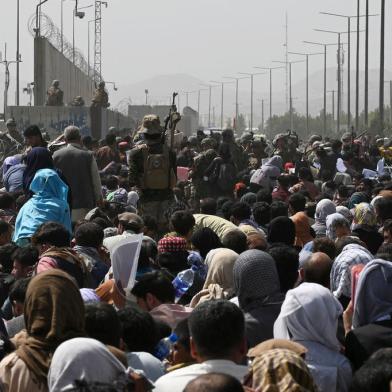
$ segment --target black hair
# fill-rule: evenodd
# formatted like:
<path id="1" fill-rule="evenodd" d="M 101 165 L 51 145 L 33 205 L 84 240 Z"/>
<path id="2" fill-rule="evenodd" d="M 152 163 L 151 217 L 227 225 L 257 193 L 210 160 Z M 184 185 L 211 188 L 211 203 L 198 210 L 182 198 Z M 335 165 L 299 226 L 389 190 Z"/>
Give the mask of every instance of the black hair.
<path id="1" fill-rule="evenodd" d="M 331 239 L 327 237 L 321 237 L 319 238 L 315 238 L 313 242 L 313 253 L 320 252 L 327 254 L 333 261 L 335 259 L 337 252 L 336 246 L 334 241 Z"/>
<path id="2" fill-rule="evenodd" d="M 239 254 L 240 254 L 248 249 L 247 241 L 247 237 L 242 231 L 238 229 L 239 230 L 232 230 L 225 234 L 223 238 L 222 239 L 222 243 L 223 247 L 230 249 Z"/>
<path id="3" fill-rule="evenodd" d="M 286 217 L 288 216 L 288 207 L 287 203 L 284 202 L 279 200 L 275 200 L 271 203 L 270 208 L 271 220 L 277 217 L 283 216 Z"/>
<path id="4" fill-rule="evenodd" d="M 354 375 L 350 389 L 353 392 L 371 392 L 375 391 L 380 392 L 390 392 L 390 382 L 392 378 L 392 348 L 385 348 L 379 350 L 374 354 L 370 358 Z"/>
<path id="5" fill-rule="evenodd" d="M 36 125 L 30 125 L 25 129 L 23 133 L 24 137 L 39 136 L 42 138 L 42 134 L 38 126 Z"/>
<path id="6" fill-rule="evenodd" d="M 350 236 L 346 236 L 337 240 L 335 244 L 336 244 L 336 254 L 337 256 L 342 252 L 344 247 L 347 245 L 351 244 L 355 244 L 363 246 L 365 248 L 367 248 L 365 243 L 358 238 L 356 237 Z"/>
<path id="7" fill-rule="evenodd" d="M 388 231 L 392 233 L 392 219 L 387 219 L 384 223 L 383 227 L 383 231 Z"/>
<path id="8" fill-rule="evenodd" d="M 184 392 L 243 392 L 244 390 L 242 384 L 234 377 L 232 375 L 220 373 L 207 373 L 199 376 L 190 381 L 185 387 Z"/>
<path id="9" fill-rule="evenodd" d="M 27 246 L 22 248 L 19 248 L 14 251 L 12 255 L 12 259 L 13 261 L 17 261 L 24 267 L 28 267 L 33 266 L 38 262 L 39 258 L 39 253 L 36 247 L 34 247 L 30 245 Z"/>
<path id="10" fill-rule="evenodd" d="M 127 347 L 127 351 L 134 352 L 147 352 L 153 354 L 156 346 L 160 339 L 155 321 L 149 313 L 141 310 L 133 306 L 126 306 L 126 307 L 118 311 L 118 315 L 122 329 L 122 338 Z"/>
<path id="11" fill-rule="evenodd" d="M 191 238 L 191 242 L 194 246 L 199 252 L 202 257 L 205 258 L 209 251 L 213 249 L 221 248 L 222 244 L 219 238 L 215 232 L 211 228 L 205 227 L 197 230 L 192 234 Z"/>
<path id="12" fill-rule="evenodd" d="M 13 207 L 15 203 L 15 199 L 14 198 L 10 193 L 6 192 L 0 192 L 0 209 L 9 209 Z"/>
<path id="13" fill-rule="evenodd" d="M 258 202 L 253 205 L 253 217 L 255 221 L 258 225 L 263 226 L 267 225 L 270 221 L 271 217 L 271 209 L 269 204 L 265 202 Z"/>
<path id="14" fill-rule="evenodd" d="M 192 213 L 186 210 L 181 210 L 183 211 L 178 211 L 174 212 L 172 216 L 171 215 L 170 223 L 173 229 L 178 233 L 183 236 L 187 235 L 193 228 L 195 224 L 195 219 Z"/>
<path id="15" fill-rule="evenodd" d="M 31 280 L 31 278 L 23 278 L 25 279 L 20 279 L 15 281 L 9 293 L 9 299 L 11 303 L 15 301 L 16 301 L 22 304 L 25 302 L 26 292 L 27 292 L 27 288 Z"/>
<path id="16" fill-rule="evenodd" d="M 247 203 L 241 202 L 237 202 L 232 206 L 231 211 L 231 216 L 232 216 L 236 219 L 241 221 L 246 219 L 250 219 L 252 213 L 251 208 Z"/>
<path id="17" fill-rule="evenodd" d="M 256 196 L 256 201 L 259 202 L 265 202 L 269 204 L 273 203 L 272 202 L 272 193 L 265 189 L 261 189 L 257 191 Z"/>
<path id="18" fill-rule="evenodd" d="M 75 237 L 76 245 L 97 248 L 99 248 L 102 244 L 104 237 L 104 231 L 102 227 L 95 223 L 91 222 L 86 222 L 79 226 L 75 231 Z"/>
<path id="19" fill-rule="evenodd" d="M 116 135 L 114 133 L 111 133 L 107 134 L 105 138 L 105 143 L 106 141 L 107 146 L 111 146 L 111 145 L 115 144 L 116 140 Z"/>
<path id="20" fill-rule="evenodd" d="M 88 336 L 99 341 L 104 344 L 116 347 L 120 347 L 121 333 L 121 324 L 115 309 L 109 304 L 102 302 L 92 303 L 85 305 L 85 329 Z"/>
<path id="21" fill-rule="evenodd" d="M 19 247 L 12 243 L 1 246 L 0 247 L 0 264 L 2 267 L 2 272 L 5 273 L 10 274 L 13 268 L 13 257 L 12 257 L 14 253 L 18 248 Z"/>
<path id="22" fill-rule="evenodd" d="M 392 262 L 392 244 L 388 243 L 387 243 L 380 246 L 377 252 L 376 257 L 377 258 L 385 260 Z"/>
<path id="23" fill-rule="evenodd" d="M 305 210 L 306 200 L 305 196 L 302 194 L 298 192 L 293 194 L 289 197 L 288 203 L 291 208 L 296 212 L 304 211 Z"/>
<path id="24" fill-rule="evenodd" d="M 299 169 L 298 176 L 299 178 L 303 180 L 313 182 L 314 180 L 312 173 L 310 169 L 306 167 L 302 167 Z"/>
<path id="25" fill-rule="evenodd" d="M 155 262 L 158 254 L 158 249 L 155 241 L 152 241 L 147 238 L 142 239 L 142 243 L 140 251 L 138 264 L 138 268 L 142 268 L 149 267 L 151 266 L 152 262 Z"/>
<path id="26" fill-rule="evenodd" d="M 380 197 L 382 198 L 378 199 L 374 202 L 374 205 L 378 218 L 382 221 L 380 222 L 384 222 L 388 219 L 392 219 L 392 198 L 388 197 Z"/>
<path id="27" fill-rule="evenodd" d="M 241 344 L 245 334 L 245 324 L 243 312 L 234 304 L 226 300 L 210 300 L 202 303 L 195 308 L 188 318 L 190 333 L 198 352 L 202 356 L 213 359 L 221 359 L 226 357 L 231 354 L 234 349 Z"/>
<path id="28" fill-rule="evenodd" d="M 217 201 L 213 198 L 205 198 L 201 200 L 200 205 L 200 213 L 205 214 L 212 215 L 216 215 L 217 209 Z"/>
<path id="29" fill-rule="evenodd" d="M 163 272 L 159 271 L 153 271 L 155 272 L 150 272 L 143 275 L 134 286 L 131 292 L 135 297 L 145 299 L 148 293 L 154 295 L 160 302 L 165 303 L 174 303 L 175 294 L 175 290 L 170 280 Z"/>
<path id="30" fill-rule="evenodd" d="M 109 190 L 116 190 L 118 186 L 119 182 L 117 177 L 112 175 L 112 176 L 107 177 L 105 181 L 106 185 L 106 186 L 108 189 Z"/>
<path id="31" fill-rule="evenodd" d="M 155 232 L 158 230 L 158 226 L 156 218 L 152 216 L 148 215 L 143 215 L 142 218 L 145 227 L 150 230 Z"/>
<path id="32" fill-rule="evenodd" d="M 268 249 L 268 253 L 271 255 L 275 262 L 277 269 L 279 277 L 281 292 L 284 293 L 293 288 L 298 279 L 299 257 L 298 251 L 293 247 L 276 243 Z"/>
<path id="33" fill-rule="evenodd" d="M 182 250 L 183 251 L 169 252 L 163 252 L 158 254 L 156 262 L 160 267 L 168 270 L 172 276 L 176 276 L 180 272 L 188 268 L 187 260 L 189 255 L 188 251 Z"/>
<path id="34" fill-rule="evenodd" d="M 225 218 L 227 220 L 231 219 L 230 218 L 231 209 L 235 202 L 231 200 L 229 200 L 222 204 L 221 211 L 224 219 Z"/>
<path id="35" fill-rule="evenodd" d="M 338 186 L 338 190 L 337 190 L 340 197 L 347 198 L 349 197 L 349 188 L 346 186 L 342 184 Z"/>
<path id="36" fill-rule="evenodd" d="M 279 176 L 278 175 L 277 180 L 279 184 L 280 185 L 285 188 L 289 188 L 290 186 L 290 177 L 288 175 L 284 174 L 283 174 Z"/>
<path id="37" fill-rule="evenodd" d="M 70 244 L 70 234 L 64 226 L 59 223 L 55 222 L 45 222 L 39 226 L 35 232 L 32 237 L 32 242 L 34 245 L 41 244 L 48 244 L 57 247 L 68 247 Z"/>
<path id="38" fill-rule="evenodd" d="M 1 220 L 0 221 L 0 235 L 2 235 L 6 233 L 12 229 L 12 225 L 5 221 Z"/>

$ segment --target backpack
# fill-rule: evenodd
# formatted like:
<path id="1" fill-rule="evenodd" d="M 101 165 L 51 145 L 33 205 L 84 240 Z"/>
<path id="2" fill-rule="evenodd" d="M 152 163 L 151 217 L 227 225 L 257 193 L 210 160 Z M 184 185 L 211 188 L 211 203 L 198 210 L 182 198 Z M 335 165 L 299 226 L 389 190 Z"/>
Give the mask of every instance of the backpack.
<path id="1" fill-rule="evenodd" d="M 236 181 L 237 176 L 236 169 L 233 163 L 228 163 L 222 162 L 220 165 L 217 180 L 217 184 L 219 188 L 223 191 L 231 191 Z"/>
<path id="2" fill-rule="evenodd" d="M 144 169 L 142 189 L 157 190 L 162 190 L 171 189 L 175 184 L 175 175 L 172 168 L 170 166 L 170 161 L 169 150 L 167 146 L 163 146 L 163 152 L 160 154 L 151 154 L 147 148 L 142 149 L 143 153 Z"/>

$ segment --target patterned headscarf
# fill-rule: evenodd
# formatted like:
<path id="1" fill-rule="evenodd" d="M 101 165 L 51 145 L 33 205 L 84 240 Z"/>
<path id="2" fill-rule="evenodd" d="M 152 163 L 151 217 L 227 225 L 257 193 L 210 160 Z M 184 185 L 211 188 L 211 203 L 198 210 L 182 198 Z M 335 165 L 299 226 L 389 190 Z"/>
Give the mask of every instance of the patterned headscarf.
<path id="1" fill-rule="evenodd" d="M 242 310 L 247 311 L 257 306 L 274 301 L 279 296 L 280 288 L 279 278 L 275 262 L 271 256 L 267 253 L 259 250 L 249 250 L 242 253 L 235 262 L 233 271 L 234 277 L 234 287 L 237 294 L 240 306 Z"/>
<path id="2" fill-rule="evenodd" d="M 321 199 L 317 204 L 315 214 L 315 223 L 317 223 L 325 226 L 326 222 L 327 216 L 332 214 L 336 212 L 336 207 L 334 203 L 331 200 L 327 199 Z"/>
<path id="3" fill-rule="evenodd" d="M 353 219 L 353 216 L 351 212 L 347 207 L 343 206 L 337 206 L 336 208 L 336 212 L 342 215 L 347 219 L 349 223 L 351 223 Z"/>
<path id="4" fill-rule="evenodd" d="M 357 225 L 364 225 L 368 226 L 373 227 L 377 225 L 377 219 L 374 208 L 371 204 L 366 203 L 362 202 L 364 203 L 357 204 L 355 208 L 354 217 L 354 223 Z"/>
<path id="5" fill-rule="evenodd" d="M 187 247 L 187 244 L 185 239 L 181 237 L 163 237 L 158 243 L 158 251 L 161 253 L 171 253 L 183 251 L 186 251 Z"/>
<path id="6" fill-rule="evenodd" d="M 326 228 L 327 226 L 326 233 L 327 237 L 331 239 L 331 240 L 335 240 L 336 238 L 336 226 L 338 223 L 345 224 L 349 227 L 349 223 L 345 217 L 339 213 L 333 213 L 335 214 L 328 215 L 326 221 Z"/>
<path id="7" fill-rule="evenodd" d="M 249 387 L 256 391 L 279 391 L 302 392 L 317 392 L 317 388 L 304 360 L 297 354 L 292 351 L 285 349 L 275 349 L 267 351 L 256 357 L 252 363 L 250 372 L 245 380 L 245 386 Z"/>

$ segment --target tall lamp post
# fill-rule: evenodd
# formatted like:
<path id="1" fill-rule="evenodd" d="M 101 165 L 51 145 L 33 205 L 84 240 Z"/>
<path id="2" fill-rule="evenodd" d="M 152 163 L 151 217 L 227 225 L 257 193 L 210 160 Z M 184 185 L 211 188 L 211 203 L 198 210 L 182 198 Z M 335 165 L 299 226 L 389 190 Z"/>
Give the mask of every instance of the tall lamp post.
<path id="1" fill-rule="evenodd" d="M 381 0 L 381 19 L 380 42 L 380 68 L 379 97 L 379 121 L 380 131 L 383 135 L 384 121 L 384 61 L 385 39 L 385 0 Z"/>
<path id="2" fill-rule="evenodd" d="M 224 84 L 233 83 L 228 81 L 226 82 L 224 82 L 211 80 L 210 82 L 213 83 L 220 84 L 221 86 L 221 107 L 220 122 L 221 130 L 223 130 L 224 112 Z"/>
<path id="3" fill-rule="evenodd" d="M 250 131 L 253 131 L 253 96 L 254 96 L 253 92 L 254 80 L 254 76 L 256 75 L 267 74 L 264 72 L 252 73 L 238 72 L 239 74 L 246 75 L 249 77 L 250 77 L 251 83 L 251 102 L 250 125 Z"/>
<path id="4" fill-rule="evenodd" d="M 272 70 L 279 69 L 284 69 L 287 67 L 281 66 L 277 67 L 256 67 L 254 68 L 259 69 L 268 70 L 269 72 L 269 118 L 271 124 L 272 118 Z"/>
<path id="5" fill-rule="evenodd" d="M 223 76 L 223 78 L 228 79 L 234 80 L 236 84 L 235 91 L 235 126 L 234 128 L 237 132 L 238 123 L 239 109 L 238 98 L 238 94 L 239 80 L 243 79 L 247 79 L 249 77 L 235 77 Z"/>
<path id="6" fill-rule="evenodd" d="M 324 53 L 315 52 L 311 53 L 293 52 L 288 52 L 289 54 L 300 55 L 305 56 L 306 58 L 306 129 L 308 135 L 309 133 L 309 56 L 317 55 L 321 55 Z"/>
<path id="7" fill-rule="evenodd" d="M 289 105 L 290 125 L 292 131 L 293 129 L 293 108 L 292 85 L 292 64 L 298 63 L 302 63 L 305 61 L 301 60 L 299 61 L 288 61 L 289 67 Z M 284 61 L 272 61 L 276 63 L 286 64 L 288 62 Z"/>
<path id="8" fill-rule="evenodd" d="M 347 19 L 348 50 L 347 73 L 347 112 L 348 126 L 351 127 L 351 19 L 356 18 L 364 17 L 367 15 L 346 15 L 328 12 L 320 12 L 320 14 L 338 17 Z M 357 75 L 356 78 L 356 97 L 358 94 L 357 89 L 359 89 L 358 84 Z M 357 107 L 357 97 L 356 100 L 356 119 L 358 118 Z M 357 25 L 357 34 L 359 34 L 359 28 Z M 376 16 L 376 14 L 368 15 L 369 16 Z M 357 121 L 355 126 L 358 127 Z M 357 62 L 356 68 L 359 66 Z M 356 69 L 356 76 L 358 71 L 357 69 Z"/>
<path id="9" fill-rule="evenodd" d="M 211 125 L 211 106 L 212 92 L 212 88 L 217 87 L 218 87 L 217 85 L 203 84 L 201 85 L 207 87 L 208 87 L 209 94 L 208 107 L 208 126 L 210 129 Z"/>

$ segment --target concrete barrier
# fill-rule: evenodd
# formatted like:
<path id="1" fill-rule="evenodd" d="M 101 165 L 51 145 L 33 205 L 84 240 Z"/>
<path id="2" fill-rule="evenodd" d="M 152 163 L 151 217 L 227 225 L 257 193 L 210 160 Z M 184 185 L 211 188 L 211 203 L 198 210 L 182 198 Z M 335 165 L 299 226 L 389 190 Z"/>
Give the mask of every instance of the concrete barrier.
<path id="1" fill-rule="evenodd" d="M 49 133 L 52 138 L 56 137 L 63 132 L 64 128 L 71 124 L 79 127 L 83 135 L 92 135 L 90 112 L 90 107 L 74 107 L 22 106 L 8 106 L 6 112 L 6 118 L 14 118 L 17 123 L 18 130 L 22 131 L 29 126 L 33 124 L 45 129 Z M 116 127 L 117 130 L 125 132 L 130 129 L 134 129 L 135 125 L 134 121 L 130 118 L 118 112 L 115 112 L 108 109 L 101 109 L 100 121 L 100 125 L 95 131 L 93 136 L 100 139 L 106 135 L 110 127 Z M 3 130 L 5 128 L 3 123 Z"/>

